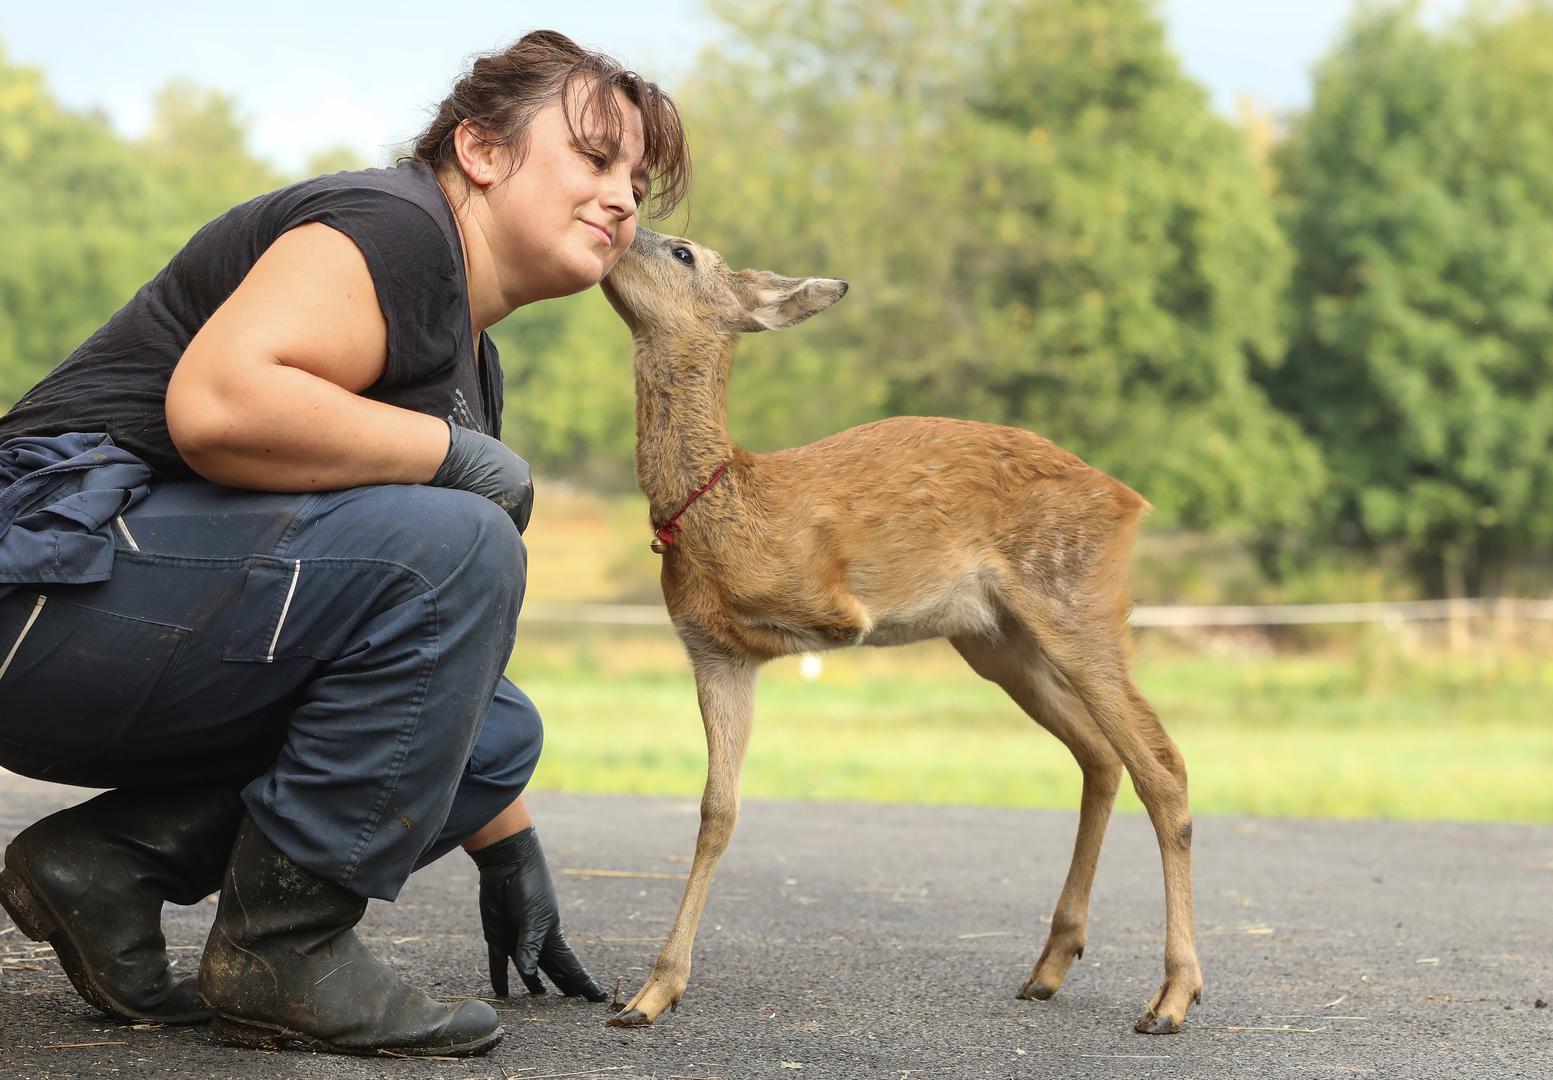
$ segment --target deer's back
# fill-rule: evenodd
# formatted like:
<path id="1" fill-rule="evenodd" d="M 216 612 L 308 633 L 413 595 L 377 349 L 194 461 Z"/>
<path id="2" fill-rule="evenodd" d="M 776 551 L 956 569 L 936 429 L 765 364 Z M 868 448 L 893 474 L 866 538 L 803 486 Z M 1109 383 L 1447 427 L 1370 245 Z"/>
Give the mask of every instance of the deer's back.
<path id="1" fill-rule="evenodd" d="M 935 519 L 1016 523 L 1034 503 L 1044 514 L 1086 513 L 1112 524 L 1124 517 L 1136 520 L 1149 504 L 1129 487 L 1083 462 L 1079 457 L 1031 431 L 1000 425 L 940 417 L 895 417 L 855 427 L 806 446 L 752 456 L 750 464 L 757 488 L 776 511 L 804 516 L 802 506 L 825 506 L 859 515 L 911 516 L 913 512 Z"/>

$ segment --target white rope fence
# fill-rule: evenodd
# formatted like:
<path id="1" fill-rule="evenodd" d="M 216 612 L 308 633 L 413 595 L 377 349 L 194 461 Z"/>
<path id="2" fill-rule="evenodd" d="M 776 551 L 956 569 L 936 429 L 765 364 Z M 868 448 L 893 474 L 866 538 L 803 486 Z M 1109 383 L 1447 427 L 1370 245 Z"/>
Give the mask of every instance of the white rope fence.
<path id="1" fill-rule="evenodd" d="M 1513 620 L 1553 621 L 1553 601 L 1501 598 L 1475 599 L 1238 606 L 1182 606 L 1134 608 L 1131 622 L 1136 627 L 1286 626 L 1379 623 L 1394 625 L 1411 622 L 1485 618 Z"/>
<path id="2" fill-rule="evenodd" d="M 1553 621 L 1553 600 L 1497 598 L 1310 604 L 1182 606 L 1140 606 L 1133 609 L 1130 623 L 1137 628 L 1258 627 L 1376 623 L 1396 625 L 1411 622 L 1485 618 L 1509 620 Z M 534 602 L 523 606 L 524 621 L 621 626 L 670 626 L 665 609 L 656 605 L 575 604 Z"/>

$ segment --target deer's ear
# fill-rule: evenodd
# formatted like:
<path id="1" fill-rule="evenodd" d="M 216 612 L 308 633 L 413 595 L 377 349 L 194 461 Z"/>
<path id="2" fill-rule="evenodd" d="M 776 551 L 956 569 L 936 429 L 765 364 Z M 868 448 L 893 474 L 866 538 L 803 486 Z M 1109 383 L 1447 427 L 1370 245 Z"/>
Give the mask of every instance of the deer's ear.
<path id="1" fill-rule="evenodd" d="M 844 296 L 848 289 L 847 281 L 825 278 L 790 278 L 760 270 L 745 270 L 736 275 L 743 286 L 745 305 L 736 327 L 741 332 L 784 329 L 826 309 Z"/>

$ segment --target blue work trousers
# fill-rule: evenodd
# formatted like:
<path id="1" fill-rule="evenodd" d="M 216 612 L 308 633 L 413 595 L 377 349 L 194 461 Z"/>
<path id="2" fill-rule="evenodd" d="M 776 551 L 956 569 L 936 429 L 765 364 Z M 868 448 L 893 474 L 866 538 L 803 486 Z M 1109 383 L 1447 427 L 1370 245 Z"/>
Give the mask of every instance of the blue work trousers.
<path id="1" fill-rule="evenodd" d="M 466 492 L 406 484 L 304 494 L 269 494 L 183 481 L 161 483 L 114 523 L 116 550 L 111 580 L 95 584 L 22 587 L 0 600 L 0 766 L 39 779 L 96 788 L 233 781 L 260 830 L 296 863 L 363 896 L 392 900 L 412 870 L 442 855 L 491 820 L 523 790 L 538 760 L 543 732 L 534 705 L 502 674 L 513 647 L 526 573 L 526 552 L 511 519 L 490 501 Z"/>

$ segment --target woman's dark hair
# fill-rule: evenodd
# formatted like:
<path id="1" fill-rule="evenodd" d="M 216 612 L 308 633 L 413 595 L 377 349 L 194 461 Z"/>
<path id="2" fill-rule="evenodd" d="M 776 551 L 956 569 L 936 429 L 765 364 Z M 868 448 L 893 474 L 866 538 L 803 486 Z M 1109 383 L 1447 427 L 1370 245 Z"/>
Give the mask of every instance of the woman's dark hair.
<path id="1" fill-rule="evenodd" d="M 625 121 L 614 92 L 618 89 L 641 113 L 650 187 L 641 209 L 644 216 L 662 217 L 670 213 L 686 194 L 690 177 L 690 158 L 677 106 L 660 88 L 605 54 L 585 49 L 558 31 L 540 30 L 529 33 L 504 50 L 477 56 L 439 107 L 436 117 L 415 142 L 412 153 L 400 159 L 420 161 L 437 172 L 458 167 L 454 136 L 461 122 L 469 119 L 484 141 L 510 147 L 517 166 L 526 156 L 532 119 L 546 105 L 559 100 L 571 136 L 579 145 L 613 162 L 620 151 Z"/>

